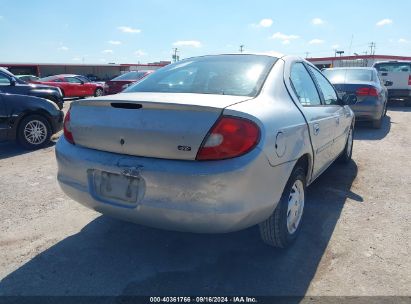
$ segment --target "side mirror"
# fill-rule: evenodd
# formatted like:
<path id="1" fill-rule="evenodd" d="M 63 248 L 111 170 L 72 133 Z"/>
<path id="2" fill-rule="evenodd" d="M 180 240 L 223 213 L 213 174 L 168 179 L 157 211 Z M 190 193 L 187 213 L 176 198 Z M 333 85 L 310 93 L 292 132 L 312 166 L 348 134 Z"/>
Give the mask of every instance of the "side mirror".
<path id="1" fill-rule="evenodd" d="M 393 85 L 393 81 L 387 80 L 384 82 L 384 86 L 392 86 Z"/>
<path id="2" fill-rule="evenodd" d="M 342 97 L 341 101 L 343 106 L 344 105 L 352 105 L 356 104 L 357 100 L 357 96 L 354 94 L 346 94 Z"/>
<path id="3" fill-rule="evenodd" d="M 13 76 L 10 80 L 10 84 L 11 86 L 15 86 L 17 82 L 17 81 Z"/>

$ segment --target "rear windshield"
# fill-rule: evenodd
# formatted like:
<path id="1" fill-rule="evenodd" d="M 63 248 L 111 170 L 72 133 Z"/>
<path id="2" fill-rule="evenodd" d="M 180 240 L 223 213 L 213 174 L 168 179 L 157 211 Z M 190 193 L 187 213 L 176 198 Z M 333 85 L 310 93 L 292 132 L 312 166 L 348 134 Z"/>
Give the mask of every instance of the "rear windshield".
<path id="1" fill-rule="evenodd" d="M 364 69 L 326 69 L 321 72 L 333 83 L 343 83 L 353 81 L 369 81 L 367 82 L 373 81 L 373 72 L 372 70 Z"/>
<path id="2" fill-rule="evenodd" d="M 208 56 L 193 58 L 178 62 L 167 66 L 157 71 L 146 78 L 142 81 L 129 87 L 125 92 L 155 92 L 186 93 L 217 94 L 243 96 L 249 96 L 253 97 L 257 95 L 260 89 L 271 68 L 277 59 L 269 56 L 251 55 L 221 55 L 217 56 Z"/>
<path id="3" fill-rule="evenodd" d="M 126 73 L 124 74 L 114 78 L 113 81 L 122 80 L 138 80 L 142 78 L 146 75 L 147 72 L 142 72 L 134 71 L 136 72 L 132 72 Z"/>
<path id="4" fill-rule="evenodd" d="M 405 62 L 401 63 L 402 62 L 398 62 L 396 63 L 380 63 L 375 65 L 374 67 L 380 72 L 407 72 L 409 73 L 411 69 L 411 65 L 410 64 Z"/>

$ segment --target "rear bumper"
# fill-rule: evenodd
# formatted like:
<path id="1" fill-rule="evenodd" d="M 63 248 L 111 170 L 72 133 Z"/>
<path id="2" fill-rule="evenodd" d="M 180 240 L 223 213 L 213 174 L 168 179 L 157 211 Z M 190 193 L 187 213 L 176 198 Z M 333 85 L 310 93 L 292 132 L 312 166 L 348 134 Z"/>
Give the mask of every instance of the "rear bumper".
<path id="1" fill-rule="evenodd" d="M 391 98 L 410 98 L 411 96 L 411 89 L 388 89 L 388 97 Z"/>
<path id="2" fill-rule="evenodd" d="M 170 230 L 206 233 L 224 233 L 243 229 L 261 222 L 270 216 L 281 196 L 283 189 L 295 162 L 291 162 L 275 167 L 271 167 L 264 153 L 258 148 L 242 157 L 230 160 L 203 162 L 155 159 L 122 155 L 83 148 L 70 144 L 62 137 L 57 144 L 56 153 L 58 168 L 58 180 L 63 191 L 70 197 L 87 207 L 104 214 L 145 225 Z M 95 195 L 92 173 L 98 170 L 119 174 L 130 168 L 139 168 L 139 177 L 143 182 L 143 195 L 131 206 L 122 206 L 106 199 L 102 199 Z"/>
<path id="3" fill-rule="evenodd" d="M 384 105 L 383 101 L 376 99 L 372 98 L 368 98 L 364 100 L 355 104 L 355 105 L 350 106 L 354 113 L 357 121 L 372 120 L 377 120 L 381 118 L 384 109 Z"/>

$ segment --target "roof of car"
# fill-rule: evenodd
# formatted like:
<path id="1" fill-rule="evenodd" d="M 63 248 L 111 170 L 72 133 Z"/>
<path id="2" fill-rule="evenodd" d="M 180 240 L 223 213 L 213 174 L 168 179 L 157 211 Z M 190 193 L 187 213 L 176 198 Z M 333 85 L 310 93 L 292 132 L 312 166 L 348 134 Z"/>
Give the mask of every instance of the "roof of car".
<path id="1" fill-rule="evenodd" d="M 332 68 L 326 68 L 323 70 L 346 70 L 355 69 L 370 70 L 372 71 L 376 69 L 373 67 L 334 67 Z"/>

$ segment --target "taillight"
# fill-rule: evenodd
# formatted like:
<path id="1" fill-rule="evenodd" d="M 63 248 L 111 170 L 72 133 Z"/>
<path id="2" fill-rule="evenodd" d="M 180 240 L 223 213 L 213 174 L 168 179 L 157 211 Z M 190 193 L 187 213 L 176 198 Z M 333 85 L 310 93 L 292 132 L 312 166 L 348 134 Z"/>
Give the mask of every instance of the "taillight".
<path id="1" fill-rule="evenodd" d="M 409 75 L 408 81 L 408 85 L 411 85 L 411 75 Z"/>
<path id="2" fill-rule="evenodd" d="M 376 88 L 370 87 L 363 87 L 356 90 L 356 95 L 359 96 L 378 96 L 378 92 Z"/>
<path id="3" fill-rule="evenodd" d="M 71 132 L 70 117 L 70 111 L 68 111 L 66 115 L 65 115 L 63 128 L 64 130 L 64 135 L 66 140 L 72 144 L 74 144 L 74 140 L 73 136 Z"/>
<path id="4" fill-rule="evenodd" d="M 247 119 L 239 118 L 228 116 L 223 116 L 216 122 L 204 140 L 202 145 L 198 151 L 196 159 L 199 160 L 218 160 L 232 158 L 240 156 L 248 152 L 258 144 L 260 137 L 260 129 L 255 123 Z"/>

